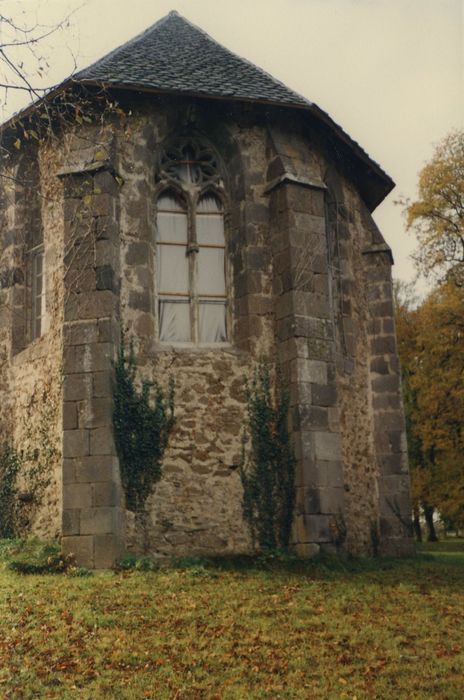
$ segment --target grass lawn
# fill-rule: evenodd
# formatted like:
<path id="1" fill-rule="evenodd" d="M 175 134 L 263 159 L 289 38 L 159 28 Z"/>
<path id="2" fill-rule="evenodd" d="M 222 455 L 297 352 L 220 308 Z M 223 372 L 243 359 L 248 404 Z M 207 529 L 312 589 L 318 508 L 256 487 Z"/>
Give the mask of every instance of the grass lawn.
<path id="1" fill-rule="evenodd" d="M 424 547 L 415 560 L 336 563 L 323 562 L 300 565 L 291 562 L 263 568 L 242 565 L 231 570 L 205 567 L 199 564 L 185 568 L 147 572 L 99 573 L 85 578 L 54 575 L 22 576 L 7 569 L 8 545 L 0 546 L 4 561 L 0 565 L 0 699 L 49 698 L 192 700 L 201 699 L 246 700 L 255 698 L 417 700 L 464 700 L 464 541 Z"/>

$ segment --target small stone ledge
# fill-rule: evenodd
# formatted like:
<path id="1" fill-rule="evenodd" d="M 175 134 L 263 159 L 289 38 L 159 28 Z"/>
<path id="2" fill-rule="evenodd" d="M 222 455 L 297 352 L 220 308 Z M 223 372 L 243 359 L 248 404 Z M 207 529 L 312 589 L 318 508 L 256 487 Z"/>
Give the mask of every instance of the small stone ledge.
<path id="1" fill-rule="evenodd" d="M 327 188 L 325 184 L 320 180 L 313 180 L 305 178 L 289 173 L 283 173 L 283 174 L 271 181 L 264 190 L 264 194 L 269 194 L 280 186 L 286 184 L 291 184 L 313 189 L 326 190 Z"/>
<path id="2" fill-rule="evenodd" d="M 57 177 L 62 178 L 68 176 L 84 175 L 89 174 L 94 174 L 100 171 L 105 171 L 109 172 L 114 176 L 117 174 L 111 162 L 107 160 L 103 160 L 99 161 L 97 160 L 89 163 L 77 163 L 70 167 L 62 169 L 57 172 Z"/>
<path id="3" fill-rule="evenodd" d="M 375 244 L 373 243 L 367 247 L 362 250 L 362 254 L 365 255 L 384 253 L 387 253 L 388 256 L 392 265 L 394 265 L 394 260 L 391 248 L 385 243 L 381 243 Z"/>

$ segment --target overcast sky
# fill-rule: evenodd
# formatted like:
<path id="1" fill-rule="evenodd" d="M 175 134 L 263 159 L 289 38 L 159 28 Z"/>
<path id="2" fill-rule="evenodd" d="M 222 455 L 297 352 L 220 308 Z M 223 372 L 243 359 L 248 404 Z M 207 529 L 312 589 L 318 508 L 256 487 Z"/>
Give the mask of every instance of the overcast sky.
<path id="1" fill-rule="evenodd" d="M 434 145 L 450 130 L 464 127 L 464 0 L 81 0 L 0 0 L 0 12 L 22 21 L 38 21 L 45 24 L 57 23 L 71 11 L 70 26 L 50 37 L 41 52 L 49 58 L 48 84 L 59 82 L 74 69 L 74 59 L 81 68 L 128 40 L 174 8 L 229 49 L 250 60 L 328 112 L 395 180 L 397 187 L 376 211 L 375 218 L 395 254 L 395 276 L 407 280 L 413 278 L 413 268 L 409 256 L 415 242 L 405 231 L 400 208 L 393 204 L 398 195 L 415 197 L 418 172 L 432 154 Z M 3 118 L 21 106 L 18 97 L 10 94 L 7 105 L 0 105 Z"/>

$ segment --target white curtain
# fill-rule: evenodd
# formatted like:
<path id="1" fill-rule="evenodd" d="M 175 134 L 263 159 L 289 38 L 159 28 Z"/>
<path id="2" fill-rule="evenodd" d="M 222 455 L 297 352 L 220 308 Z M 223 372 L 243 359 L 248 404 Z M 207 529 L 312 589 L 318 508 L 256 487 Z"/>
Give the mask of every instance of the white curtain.
<path id="1" fill-rule="evenodd" d="M 206 194 L 200 200 L 197 208 L 196 225 L 197 241 L 199 245 L 225 245 L 224 232 L 224 224 L 222 210 L 222 205 L 219 199 L 213 194 Z"/>
<path id="2" fill-rule="evenodd" d="M 170 242 L 187 243 L 187 215 L 184 207 L 181 201 L 172 193 L 164 193 L 159 198 L 157 204 L 157 240 Z"/>
<path id="3" fill-rule="evenodd" d="M 199 339 L 200 343 L 211 343 L 224 342 L 227 340 L 226 327 L 226 302 L 212 301 L 200 302 L 199 317 Z"/>
<path id="4" fill-rule="evenodd" d="M 226 292 L 225 281 L 224 258 L 224 248 L 210 248 L 200 247 L 197 257 L 198 283 L 198 292 L 200 296 L 204 295 L 225 296 Z"/>
<path id="5" fill-rule="evenodd" d="M 159 244 L 157 251 L 158 285 L 158 290 L 159 294 L 189 294 L 189 261 L 187 255 L 187 246 Z"/>
<path id="6" fill-rule="evenodd" d="M 190 303 L 184 300 L 161 300 L 159 306 L 159 334 L 161 342 L 191 342 L 191 337 Z"/>

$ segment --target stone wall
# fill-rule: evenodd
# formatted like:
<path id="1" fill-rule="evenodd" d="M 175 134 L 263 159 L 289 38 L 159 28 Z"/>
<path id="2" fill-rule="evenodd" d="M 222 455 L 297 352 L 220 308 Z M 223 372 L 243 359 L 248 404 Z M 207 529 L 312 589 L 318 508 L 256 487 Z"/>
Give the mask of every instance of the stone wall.
<path id="1" fill-rule="evenodd" d="M 249 535 L 242 519 L 241 486 L 238 468 L 241 452 L 241 434 L 245 426 L 246 407 L 244 383 L 260 353 L 272 354 L 273 318 L 271 257 L 267 243 L 268 215 L 265 187 L 265 133 L 252 125 L 241 132 L 219 107 L 217 115 L 212 109 L 195 112 L 199 133 L 206 133 L 224 161 L 227 197 L 229 205 L 226 221 L 227 250 L 229 261 L 228 280 L 231 309 L 230 342 L 218 348 L 168 348 L 156 342 L 157 324 L 153 287 L 155 255 L 154 242 L 154 218 L 156 154 L 164 140 L 182 127 L 182 113 L 186 115 L 188 105 L 181 102 L 174 111 L 162 107 L 156 113 L 142 108 L 131 124 L 131 138 L 120 140 L 118 169 L 124 182 L 121 192 L 121 315 L 126 339 L 134 342 L 140 378 L 159 382 L 166 387 L 169 375 L 175 379 L 176 425 L 164 458 L 162 477 L 149 501 L 147 519 L 127 513 L 127 535 L 130 548 L 162 555 L 210 551 L 244 551 L 250 548 Z"/>
<path id="2" fill-rule="evenodd" d="M 410 551 L 407 463 L 391 300 L 391 255 L 344 167 L 321 133 L 299 114 L 180 98 L 139 98 L 130 102 L 131 112 L 100 127 L 88 125 L 70 130 L 53 152 L 44 147 L 39 158 L 41 190 L 40 208 L 47 269 L 48 331 L 31 343 L 16 311 L 24 308 L 27 283 L 21 233 L 27 226 L 21 191 L 13 186 L 4 191 L 2 248 L 0 262 L 0 424 L 3 435 L 13 435 L 17 444 L 33 445 L 47 410 L 53 438 L 52 481 L 32 527 L 41 535 L 62 534 L 65 551 L 76 553 L 81 564 L 108 567 L 124 548 L 161 556 L 198 552 L 241 551 L 250 549 L 250 538 L 242 518 L 239 465 L 246 408 L 244 381 L 263 354 L 280 367 L 291 391 L 291 427 L 297 460 L 297 505 L 293 541 L 301 554 L 312 554 L 324 547 L 359 553 Z M 216 348 L 170 347 L 158 343 L 155 286 L 155 214 L 157 153 L 166 138 L 191 131 L 205 136 L 219 155 L 223 169 L 229 300 L 229 342 Z M 176 424 L 163 460 L 162 476 L 150 499 L 145 517 L 125 511 L 112 430 L 112 365 L 122 339 L 133 343 L 139 380 L 157 381 L 164 387 L 174 377 Z"/>
<path id="3" fill-rule="evenodd" d="M 61 413 L 62 273 L 62 187 L 52 174 L 58 165 L 54 149 L 44 147 L 38 152 L 36 148 L 28 149 L 10 164 L 4 164 L 3 174 L 14 179 L 3 178 L 2 234 L 0 242 L 2 288 L 0 302 L 0 372 L 1 382 L 0 421 L 0 443 L 11 442 L 17 451 L 22 467 L 20 490 L 23 496 L 21 523 L 26 529 L 46 538 L 59 536 L 61 528 Z M 27 257 L 28 239 L 34 226 L 43 239 L 46 275 L 46 316 L 44 323 L 46 330 L 42 336 L 31 342 L 27 335 L 30 322 L 28 315 L 29 274 Z M 32 502 L 28 500 L 31 494 L 35 496 Z"/>

